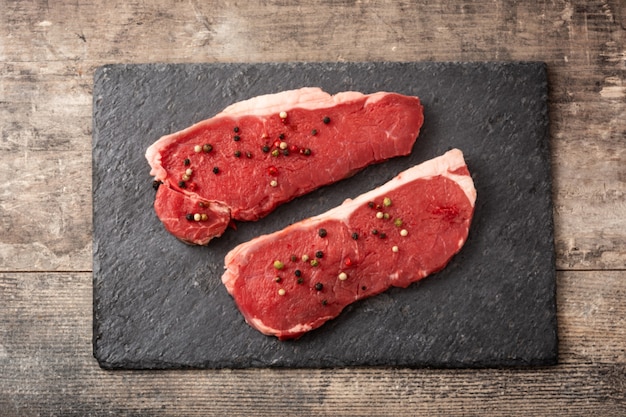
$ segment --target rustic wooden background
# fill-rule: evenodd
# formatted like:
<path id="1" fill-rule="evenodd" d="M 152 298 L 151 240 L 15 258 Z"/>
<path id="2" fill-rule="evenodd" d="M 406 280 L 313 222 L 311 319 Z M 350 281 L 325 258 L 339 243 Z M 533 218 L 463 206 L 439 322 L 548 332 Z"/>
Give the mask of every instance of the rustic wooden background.
<path id="1" fill-rule="evenodd" d="M 0 416 L 198 415 L 409 416 L 419 415 L 585 415 L 626 416 L 626 2 L 621 0 L 446 1 L 323 0 L 307 1 L 90 1 L 0 0 Z M 558 275 L 559 366 L 542 369 L 433 370 L 419 369 L 246 370 L 141 372 L 109 372 L 99 369 L 91 350 L 92 301 L 91 132 L 93 69 L 106 63 L 274 61 L 437 60 L 470 61 L 541 60 L 549 65 L 554 210 Z"/>

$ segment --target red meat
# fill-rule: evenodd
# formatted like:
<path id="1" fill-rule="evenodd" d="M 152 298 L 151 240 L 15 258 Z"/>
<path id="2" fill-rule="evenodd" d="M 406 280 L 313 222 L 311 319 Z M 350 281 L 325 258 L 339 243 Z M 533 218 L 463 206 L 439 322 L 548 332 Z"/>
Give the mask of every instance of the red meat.
<path id="1" fill-rule="evenodd" d="M 164 136 L 147 149 L 146 156 L 152 168 L 151 173 L 159 187 L 155 201 L 155 211 L 167 229 L 184 242 L 201 245 L 222 234 L 231 220 L 253 221 L 267 215 L 279 205 L 322 186 L 347 177 L 368 165 L 411 152 L 423 121 L 423 109 L 418 98 L 383 92 L 367 95 L 355 92 L 344 92 L 332 96 L 316 88 L 304 88 L 271 95 L 261 96 L 232 105 L 219 114 L 179 132 Z"/>
<path id="2" fill-rule="evenodd" d="M 466 240 L 474 209 L 476 193 L 461 151 L 454 149 L 445 154 L 403 172 L 386 184 L 318 216 L 304 220 L 272 234 L 259 237 L 236 247 L 225 258 L 225 271 L 222 280 L 247 322 L 262 333 L 284 339 L 296 338 L 335 317 L 349 304 L 384 291 L 392 286 L 405 288 L 414 282 L 442 269 L 461 248 Z"/>

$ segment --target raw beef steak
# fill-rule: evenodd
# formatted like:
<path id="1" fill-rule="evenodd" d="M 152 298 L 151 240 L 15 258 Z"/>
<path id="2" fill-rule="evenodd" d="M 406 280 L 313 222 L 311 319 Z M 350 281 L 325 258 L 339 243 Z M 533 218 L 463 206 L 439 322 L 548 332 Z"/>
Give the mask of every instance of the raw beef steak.
<path id="1" fill-rule="evenodd" d="M 461 248 L 466 240 L 474 209 L 476 192 L 461 151 L 454 149 L 441 156 L 404 171 L 387 183 L 323 214 L 304 220 L 272 234 L 259 237 L 236 247 L 226 255 L 223 282 L 248 323 L 262 333 L 284 339 L 296 338 L 335 317 L 349 304 L 384 291 L 391 286 L 405 287 L 443 268 Z"/>
<path id="2" fill-rule="evenodd" d="M 148 148 L 146 153 L 157 188 L 155 211 L 168 230 L 184 242 L 201 245 L 222 234 L 232 220 L 254 221 L 266 215 L 279 205 L 319 187 L 347 177 L 368 165 L 411 152 L 423 121 L 423 108 L 418 98 L 383 92 L 367 95 L 356 92 L 344 92 L 332 96 L 317 88 L 304 88 L 271 95 L 261 96 L 231 105 L 214 117 L 196 124 L 184 130 L 163 137 Z"/>

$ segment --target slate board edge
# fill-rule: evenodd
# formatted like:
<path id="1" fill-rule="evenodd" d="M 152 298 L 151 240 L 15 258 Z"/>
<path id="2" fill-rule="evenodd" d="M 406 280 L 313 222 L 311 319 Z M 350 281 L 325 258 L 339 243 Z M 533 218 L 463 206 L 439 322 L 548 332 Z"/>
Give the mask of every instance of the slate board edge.
<path id="1" fill-rule="evenodd" d="M 161 66 L 195 65 L 204 66 L 208 64 L 163 64 L 156 63 L 152 64 L 113 64 L 107 65 L 97 68 L 94 77 L 99 77 L 107 68 L 122 67 L 130 68 L 143 65 L 160 67 Z M 134 368 L 131 363 L 130 366 L 124 366 L 123 369 L 158 369 L 181 368 L 179 364 L 164 362 L 166 363 L 153 363 L 152 366 L 138 366 Z M 558 363 L 558 350 L 555 345 L 554 356 L 544 358 L 540 358 L 535 362 L 525 364 L 529 366 L 535 366 L 552 365 Z M 99 362 L 101 367 L 108 369 L 117 369 L 116 365 L 102 361 L 98 356 L 95 346 L 95 332 L 98 320 L 94 320 L 94 355 Z M 530 61 L 520 61 L 518 62 L 490 62 L 493 64 L 506 66 L 520 64 L 543 65 L 545 69 L 545 63 Z M 94 276 L 100 272 L 100 266 L 97 255 L 97 247 L 94 241 Z M 451 364 L 435 364 L 435 367 L 447 368 L 452 367 L 472 368 L 473 366 L 466 364 Z M 368 65 L 373 63 L 344 63 L 322 62 L 315 62 L 314 65 L 330 65 L 334 66 L 338 64 L 353 65 Z M 437 64 L 462 65 L 470 66 L 484 64 L 480 62 L 443 62 Z M 391 366 L 418 367 L 432 367 L 432 365 L 424 364 L 391 364 Z M 496 366 L 516 367 L 521 365 L 513 358 L 510 363 L 506 363 L 503 365 L 501 360 Z M 301 62 L 288 63 L 264 63 L 261 65 L 275 65 L 279 66 L 288 65 L 302 65 L 307 63 Z M 381 62 L 376 64 L 384 64 L 397 65 L 408 64 L 403 62 Z M 253 364 L 249 366 L 242 367 L 282 367 L 272 365 L 260 364 L 256 366 Z M 231 63 L 226 65 L 234 65 L 232 66 L 244 65 L 253 66 L 258 64 Z M 94 123 L 94 138 L 98 136 L 97 128 Z M 97 98 L 94 89 L 94 109 L 96 106 L 96 102 Z M 552 263 L 554 264 L 555 253 L 552 251 Z M 549 151 L 549 137 L 545 141 Z M 94 285 L 94 298 L 96 295 L 96 289 Z M 549 136 L 549 127 L 545 134 Z M 94 305 L 94 314 L 96 314 L 95 303 Z M 94 163 L 94 174 L 96 168 Z M 481 368 L 486 366 L 475 366 Z M 554 296 L 554 301 L 556 304 L 556 299 Z M 486 367 L 491 367 L 488 363 Z M 318 367 L 327 367 L 323 365 Z M 94 140 L 94 148 L 96 144 Z"/>

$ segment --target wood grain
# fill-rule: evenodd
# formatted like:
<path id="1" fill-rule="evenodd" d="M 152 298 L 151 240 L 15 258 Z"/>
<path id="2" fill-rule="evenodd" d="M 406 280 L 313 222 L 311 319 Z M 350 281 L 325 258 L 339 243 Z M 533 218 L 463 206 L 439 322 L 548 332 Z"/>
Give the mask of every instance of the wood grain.
<path id="1" fill-rule="evenodd" d="M 622 301 L 626 293 L 626 283 L 621 272 L 563 272 L 558 275 L 561 364 L 553 368 L 538 369 L 424 370 L 374 368 L 289 370 L 279 369 L 163 371 L 147 372 L 123 371 L 107 372 L 100 370 L 91 355 L 91 275 L 87 273 L 0 273 L 0 333 L 0 367 L 3 371 L 3 388 L 0 405 L 6 416 L 111 414 L 120 415 L 277 415 L 383 415 L 410 416 L 423 412 L 429 415 L 588 415 L 616 416 L 626 414 L 626 351 L 626 306 Z"/>
<path id="2" fill-rule="evenodd" d="M 622 0 L 476 1 L 472 2 L 357 0 L 295 2 L 282 0 L 240 1 L 157 0 L 153 2 L 44 1 L 0 0 L 0 272 L 0 414 L 8 416 L 71 415 L 341 415 L 585 415 L 626 416 L 626 302 L 626 6 Z M 560 365 L 553 368 L 462 370 L 346 369 L 137 372 L 103 372 L 91 356 L 91 96 L 94 68 L 107 63 L 325 61 L 500 60 L 538 60 L 548 62 L 554 204 L 558 282 Z"/>

